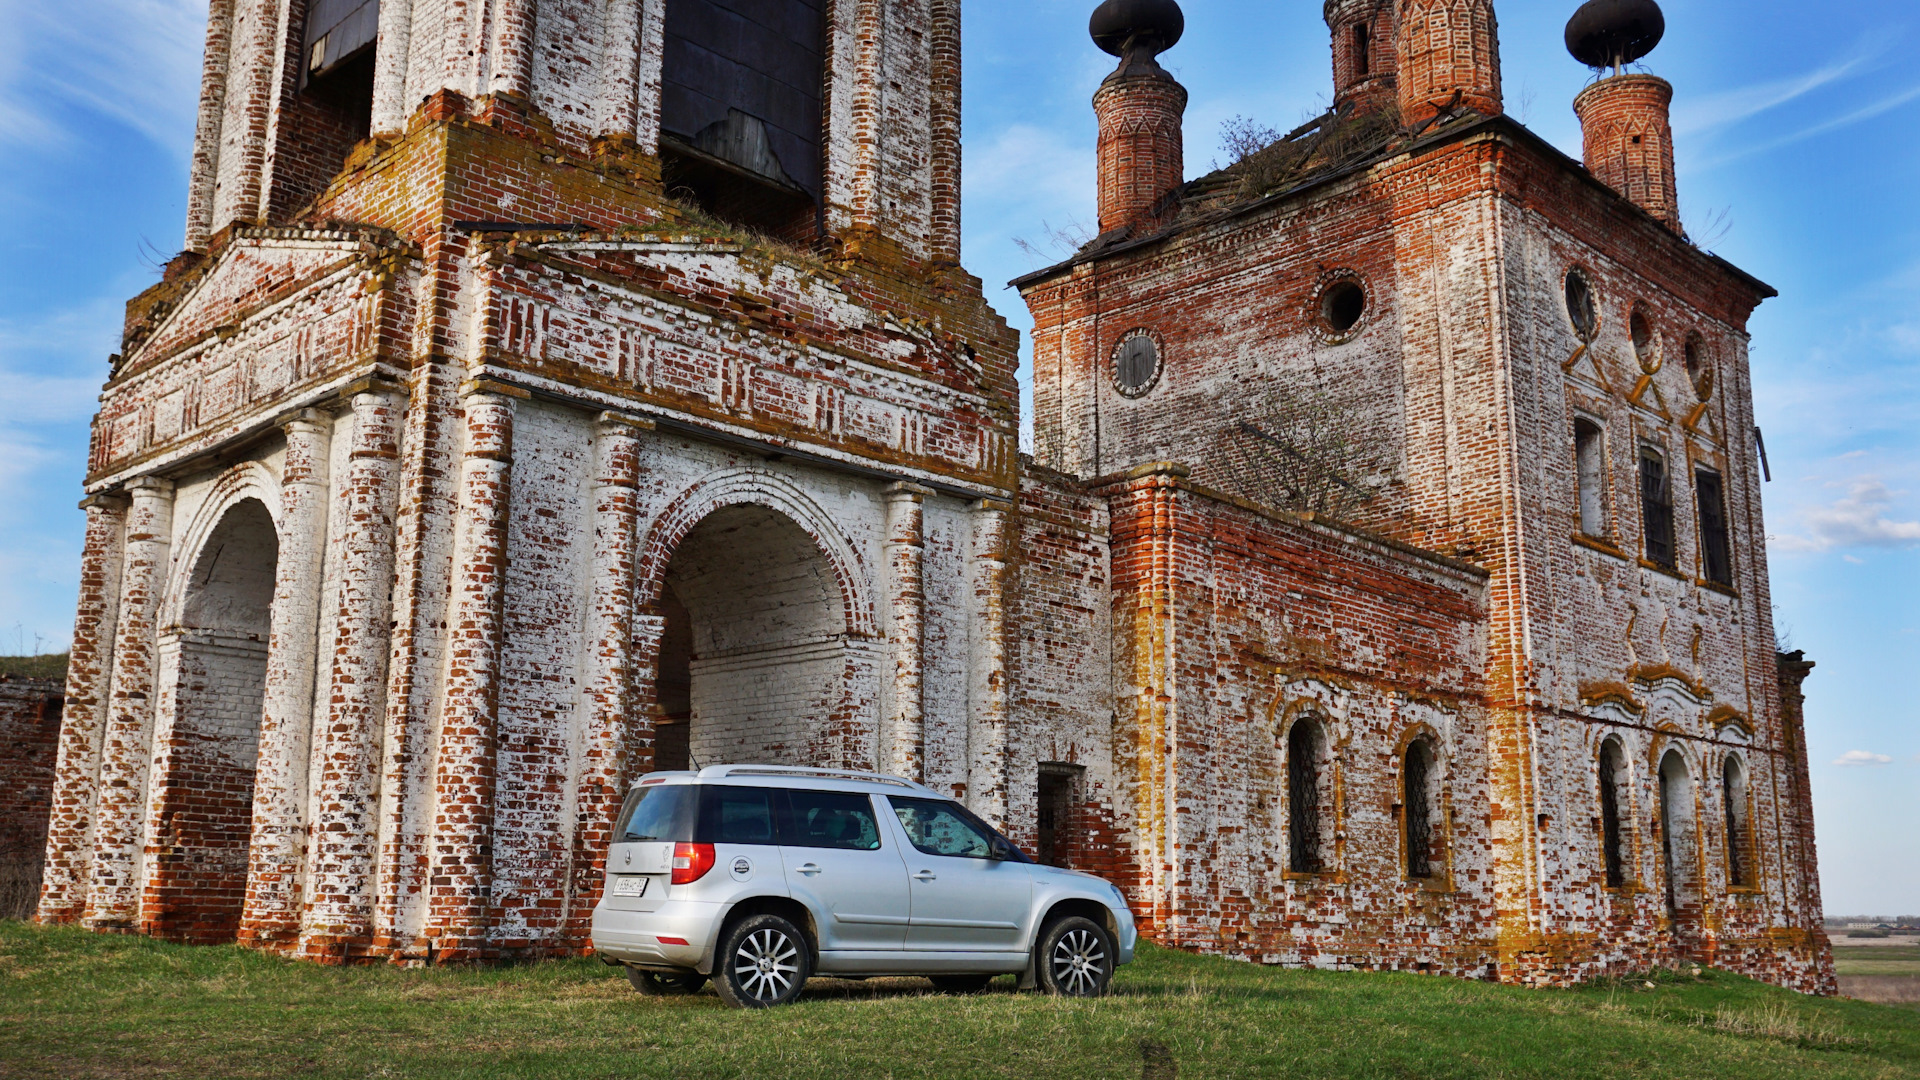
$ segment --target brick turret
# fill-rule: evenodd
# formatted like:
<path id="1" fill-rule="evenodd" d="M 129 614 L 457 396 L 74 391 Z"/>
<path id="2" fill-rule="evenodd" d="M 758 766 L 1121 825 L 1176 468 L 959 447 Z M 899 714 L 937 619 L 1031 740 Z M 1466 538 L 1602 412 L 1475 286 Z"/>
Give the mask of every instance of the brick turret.
<path id="1" fill-rule="evenodd" d="M 1647 74 L 1624 74 L 1600 79 L 1577 96 L 1573 106 L 1583 126 L 1585 167 L 1594 175 L 1677 232 L 1683 230 L 1679 218 L 1669 111 L 1673 90 L 1666 80 Z"/>
<path id="2" fill-rule="evenodd" d="M 1146 3 L 1110 0 L 1095 11 L 1090 31 L 1102 49 L 1121 57 L 1120 65 L 1103 82 L 1092 99 L 1098 121 L 1099 227 L 1103 233 L 1127 226 L 1152 222 L 1157 205 L 1184 180 L 1182 119 L 1188 92 L 1157 63 L 1156 54 L 1172 46 L 1180 37 L 1184 23 L 1178 6 L 1169 0 Z"/>
<path id="3" fill-rule="evenodd" d="M 1491 0 L 1399 0 L 1395 25 L 1397 90 L 1403 121 L 1411 126 L 1429 119 L 1452 103 L 1490 116 L 1503 112 L 1497 25 Z"/>
<path id="4" fill-rule="evenodd" d="M 1327 0 L 1322 13 L 1330 30 L 1335 103 L 1336 108 L 1351 102 L 1361 111 L 1376 111 L 1380 106 L 1396 100 L 1396 58 L 1394 0 Z"/>

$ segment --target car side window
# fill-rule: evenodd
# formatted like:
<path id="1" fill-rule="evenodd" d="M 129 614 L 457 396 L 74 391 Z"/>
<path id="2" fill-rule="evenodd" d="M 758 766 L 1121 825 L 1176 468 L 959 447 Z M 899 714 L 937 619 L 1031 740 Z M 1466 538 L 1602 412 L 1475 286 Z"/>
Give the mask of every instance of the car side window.
<path id="1" fill-rule="evenodd" d="M 720 844 L 770 845 L 776 843 L 771 789 L 721 786 L 706 786 L 702 788 L 701 842 Z"/>
<path id="2" fill-rule="evenodd" d="M 991 836 L 978 827 L 954 804 L 942 801 L 889 796 L 890 801 L 910 841 L 917 850 L 928 855 L 980 858 L 984 859 L 992 857 Z"/>
<path id="3" fill-rule="evenodd" d="M 783 822 L 781 843 L 788 846 L 872 851 L 881 848 L 880 835 L 870 796 L 861 794 L 797 790 L 785 792 L 790 808 Z"/>

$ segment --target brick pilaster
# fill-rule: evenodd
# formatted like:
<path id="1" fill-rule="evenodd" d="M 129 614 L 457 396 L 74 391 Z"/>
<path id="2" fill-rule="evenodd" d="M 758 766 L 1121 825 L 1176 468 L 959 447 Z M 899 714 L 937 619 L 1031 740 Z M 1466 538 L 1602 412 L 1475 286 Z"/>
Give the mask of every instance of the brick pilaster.
<path id="1" fill-rule="evenodd" d="M 882 748 L 882 759 L 891 772 L 917 781 L 925 778 L 925 751 L 922 672 L 925 628 L 924 549 L 924 497 L 933 492 L 917 485 L 899 482 L 888 487 L 886 558 L 889 580 L 891 674 L 888 688 L 887 745 Z"/>
<path id="2" fill-rule="evenodd" d="M 989 499 L 974 502 L 971 515 L 972 537 L 971 549 L 972 637 L 970 653 L 967 804 L 996 827 L 1005 828 L 1009 799 L 1006 755 L 1009 744 L 1008 600 L 1012 507 L 1003 501 Z"/>
<path id="3" fill-rule="evenodd" d="M 66 923 L 79 919 L 86 909 L 89 855 L 106 718 L 106 697 L 113 667 L 110 646 L 115 634 L 128 503 L 124 496 L 96 495 L 82 501 L 86 524 L 74 637 L 69 656 L 65 701 L 55 771 L 38 920 L 44 923 Z"/>
<path id="4" fill-rule="evenodd" d="M 372 382 L 351 393 L 353 424 L 347 470 L 336 500 L 338 558 L 337 597 L 324 716 L 314 731 L 318 786 L 313 800 L 314 834 L 307 863 L 308 890 L 300 944 L 302 954 L 338 960 L 361 956 L 371 942 L 378 811 L 378 778 L 390 639 L 400 424 L 405 399 L 387 385 Z"/>
<path id="5" fill-rule="evenodd" d="M 140 892 L 139 861 L 143 840 L 156 694 L 155 638 L 171 553 L 174 486 L 169 480 L 142 476 L 126 485 L 132 503 L 127 513 L 122 574 L 114 639 L 113 662 L 94 822 L 94 846 L 85 923 L 95 929 L 132 930 L 137 923 Z"/>
<path id="6" fill-rule="evenodd" d="M 588 710 L 574 806 L 572 872 L 566 939 L 574 946 L 586 945 L 592 909 L 598 895 L 611 827 L 633 773 L 628 729 L 639 721 L 634 701 L 636 636 L 634 631 L 641 436 L 652 424 L 614 413 L 602 413 L 596 431 L 591 592 L 587 636 L 590 646 L 585 681 Z"/>
<path id="7" fill-rule="evenodd" d="M 485 957 L 491 916 L 493 823 L 497 756 L 496 717 L 507 550 L 515 396 L 511 390 L 490 384 L 468 384 L 462 395 L 466 434 L 455 526 L 453 601 L 449 637 L 449 655 L 434 779 L 434 809 L 428 848 L 428 908 L 426 934 L 437 958 L 444 961 Z"/>

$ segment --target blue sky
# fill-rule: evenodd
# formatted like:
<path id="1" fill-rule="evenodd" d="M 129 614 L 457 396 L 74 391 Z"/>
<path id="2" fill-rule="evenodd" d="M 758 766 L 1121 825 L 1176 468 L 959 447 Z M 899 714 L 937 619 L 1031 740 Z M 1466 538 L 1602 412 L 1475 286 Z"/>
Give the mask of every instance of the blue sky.
<path id="1" fill-rule="evenodd" d="M 1830 913 L 1920 912 L 1920 707 L 1911 688 L 1920 671 L 1920 206 L 1920 158 L 1920 12 L 1907 0 L 1669 0 L 1667 39 L 1646 65 L 1672 82 L 1682 216 L 1706 246 L 1781 289 L 1752 319 L 1756 403 L 1774 473 L 1765 495 L 1778 620 L 1819 666 L 1809 681 L 1808 728 L 1826 900 Z M 64 648 L 71 629 L 82 520 L 76 508 L 90 417 L 126 299 L 157 279 L 156 265 L 180 246 L 204 0 L 0 0 L 0 26 L 13 28 L 0 72 L 0 394 L 0 653 Z M 965 259 L 1000 312 L 1024 331 L 1029 320 L 1005 281 L 1057 256 L 1047 237 L 1090 224 L 1094 216 L 1092 91 L 1112 63 L 1084 33 L 1093 0 L 977 0 L 967 5 Z M 1284 130 L 1324 108 L 1331 86 L 1319 0 L 1189 0 L 1187 38 L 1162 60 L 1191 91 L 1186 127 L 1189 176 L 1215 160 L 1221 121 L 1240 114 Z M 1588 76 L 1559 43 L 1575 0 L 1499 0 L 1507 110 L 1577 159 L 1580 135 L 1570 104 Z"/>

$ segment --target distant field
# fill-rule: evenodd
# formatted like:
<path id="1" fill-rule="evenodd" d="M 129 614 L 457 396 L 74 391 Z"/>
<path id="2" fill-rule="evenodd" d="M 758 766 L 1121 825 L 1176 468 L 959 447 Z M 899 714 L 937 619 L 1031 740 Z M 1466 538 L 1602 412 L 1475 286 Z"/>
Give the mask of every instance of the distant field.
<path id="1" fill-rule="evenodd" d="M 761 1013 L 728 1011 L 710 991 L 685 999 L 648 999 L 631 992 L 621 974 L 589 958 L 480 969 L 321 968 L 227 947 L 198 948 L 0 922 L 0 1077 L 410 1078 L 819 1078 L 1171 1078 L 1229 1077 L 1587 1078 L 1920 1078 L 1920 1011 L 1804 997 L 1723 973 L 1666 974 L 1574 991 L 1535 991 L 1429 976 L 1289 971 L 1144 947 L 1107 999 L 1075 1002 L 1013 991 L 1008 979 L 979 996 L 938 996 L 919 980 L 820 983 L 793 1007 Z"/>
<path id="2" fill-rule="evenodd" d="M 1836 944 L 1833 949 L 1837 974 L 1845 975 L 1913 975 L 1920 978 L 1920 945 L 1900 946 L 1878 946 L 1864 947 Z"/>

